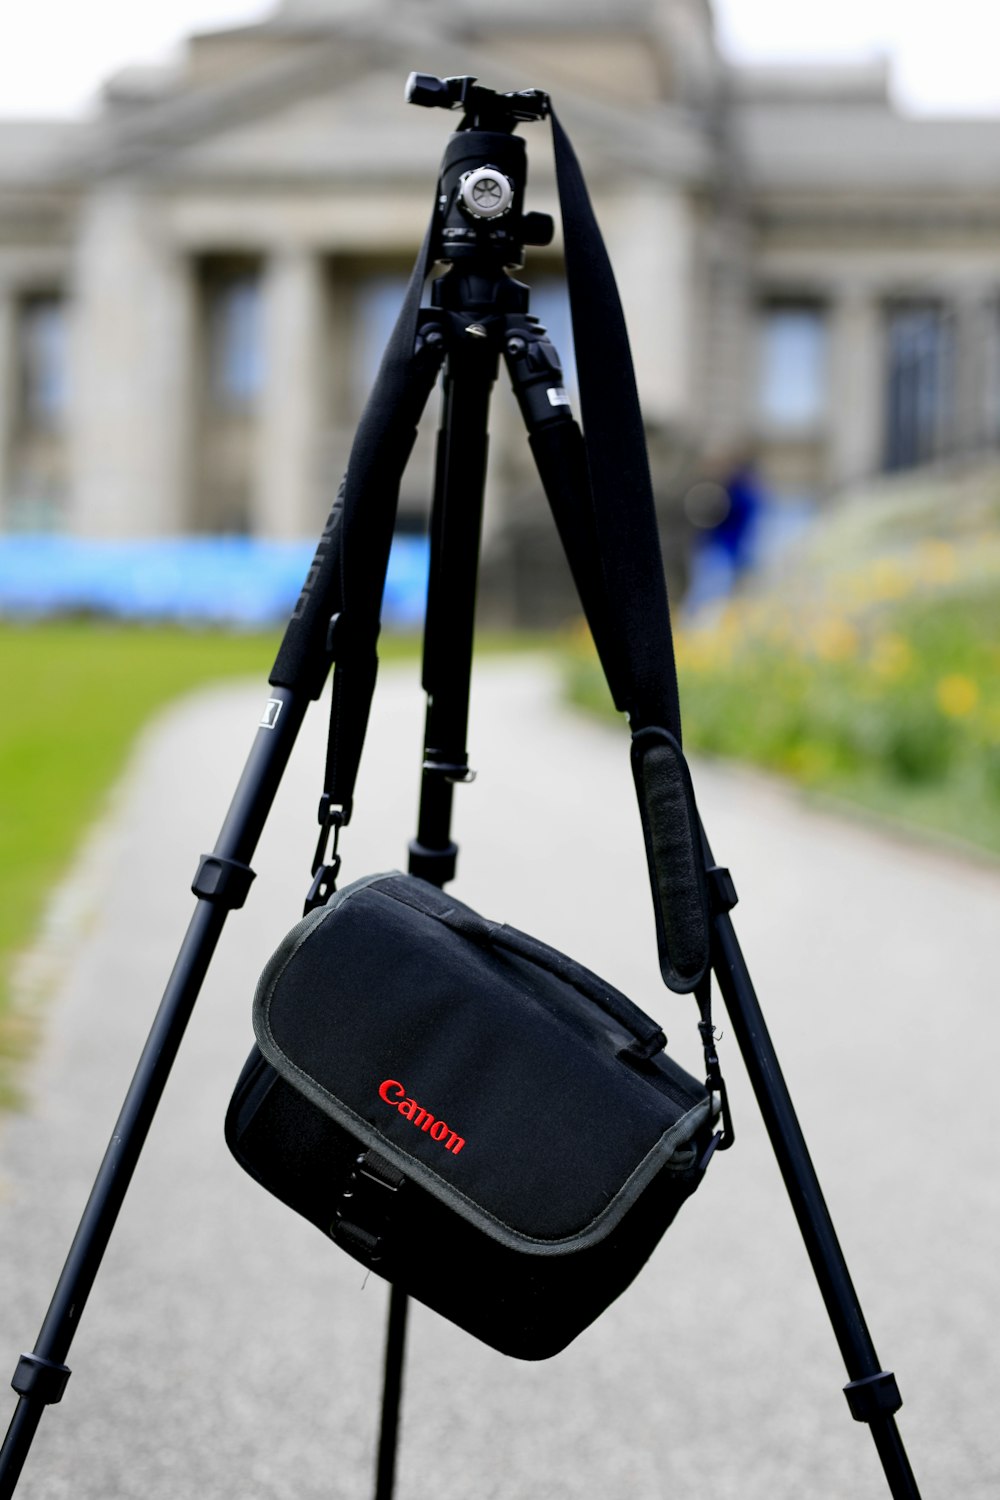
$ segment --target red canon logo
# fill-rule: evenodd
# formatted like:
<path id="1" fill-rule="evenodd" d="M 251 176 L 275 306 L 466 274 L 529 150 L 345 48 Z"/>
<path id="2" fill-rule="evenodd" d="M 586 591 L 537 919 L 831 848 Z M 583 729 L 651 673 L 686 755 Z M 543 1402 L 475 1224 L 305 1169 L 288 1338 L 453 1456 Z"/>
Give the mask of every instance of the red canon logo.
<path id="1" fill-rule="evenodd" d="M 466 1143 L 464 1139 L 452 1130 L 443 1120 L 437 1119 L 407 1094 L 404 1085 L 396 1079 L 385 1079 L 379 1087 L 379 1094 L 383 1101 L 398 1110 L 401 1115 L 455 1155 L 460 1152 Z"/>

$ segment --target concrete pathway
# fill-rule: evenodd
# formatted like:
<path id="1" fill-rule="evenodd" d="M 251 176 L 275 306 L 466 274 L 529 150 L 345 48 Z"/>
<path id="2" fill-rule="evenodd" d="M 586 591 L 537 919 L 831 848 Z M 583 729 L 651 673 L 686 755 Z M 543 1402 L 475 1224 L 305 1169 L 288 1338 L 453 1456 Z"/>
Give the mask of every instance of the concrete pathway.
<path id="1" fill-rule="evenodd" d="M 762 779 L 702 765 L 695 776 L 705 822 L 742 895 L 736 924 L 882 1360 L 898 1376 L 906 1404 L 900 1422 L 925 1500 L 985 1500 L 1000 1493 L 995 1418 L 1000 1392 L 1000 1129 L 995 1077 L 1000 1027 L 996 971 L 1000 872 L 824 815 Z M 313 843 L 325 724 L 313 709 L 254 863 L 259 874 L 247 908 L 230 919 L 70 1357 L 74 1373 L 62 1405 L 46 1413 L 18 1492 L 19 1500 L 369 1500 L 386 1289 L 253 1184 L 231 1162 L 222 1139 L 222 1116 L 251 1039 L 250 1002 L 258 970 L 300 910 Z M 849 1420 L 838 1353 L 731 1035 L 721 1042 L 739 1133 L 629 1293 L 559 1358 L 536 1366 L 503 1359 L 417 1306 L 412 1321 L 398 1500 L 654 1500 L 706 1494 L 716 1500 L 874 1500 L 889 1493 L 866 1429 Z M 91 912 L 47 1013 L 47 1042 L 30 1076 L 30 1105 L 0 1135 L 0 1377 L 32 1343 L 194 902 L 187 889 L 200 853 L 214 844 L 266 694 L 256 685 L 198 694 L 173 709 L 148 732 L 72 892 Z M 470 747 L 480 780 L 457 793 L 456 834 L 462 847 L 457 895 L 570 951 L 664 1019 L 675 1055 L 698 1071 L 693 1003 L 661 989 L 624 731 L 580 721 L 557 706 L 551 677 L 523 661 L 476 667 Z M 415 809 L 423 705 L 413 668 L 386 673 L 380 684 L 353 826 L 344 837 L 345 878 L 403 865 Z"/>

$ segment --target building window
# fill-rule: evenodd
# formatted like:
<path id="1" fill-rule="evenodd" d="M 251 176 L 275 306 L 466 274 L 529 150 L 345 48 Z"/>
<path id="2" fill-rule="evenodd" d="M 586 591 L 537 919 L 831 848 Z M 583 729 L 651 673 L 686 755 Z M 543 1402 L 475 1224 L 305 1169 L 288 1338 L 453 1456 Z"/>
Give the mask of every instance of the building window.
<path id="1" fill-rule="evenodd" d="M 351 362 L 352 407 L 355 413 L 361 412 L 375 382 L 382 358 L 400 312 L 409 280 L 409 274 L 400 267 L 359 276 L 353 288 L 354 299 L 351 348 Z"/>
<path id="2" fill-rule="evenodd" d="M 42 531 L 56 529 L 63 523 L 68 482 L 66 430 L 69 404 L 67 302 L 59 292 L 29 293 L 15 303 L 11 373 L 13 398 L 4 437 L 4 465 L 6 472 L 4 523 L 11 530 Z"/>
<path id="3" fill-rule="evenodd" d="M 209 379 L 210 394 L 214 404 L 232 410 L 244 410 L 256 406 L 263 388 L 264 368 L 262 343 L 260 278 L 256 267 L 235 267 L 221 270 L 211 278 L 208 294 Z"/>
<path id="4" fill-rule="evenodd" d="M 762 308 L 759 333 L 758 414 L 765 429 L 785 435 L 812 432 L 822 424 L 828 409 L 828 329 L 824 310 L 818 305 L 800 304 L 796 305 L 772 305 Z"/>
<path id="5" fill-rule="evenodd" d="M 258 454 L 257 437 L 266 372 L 263 339 L 263 299 L 260 261 L 250 256 L 233 255 L 207 257 L 198 267 L 201 344 L 195 480 L 189 524 L 194 531 L 240 535 L 252 530 Z"/>
<path id="6" fill-rule="evenodd" d="M 53 431 L 63 427 L 68 407 L 68 358 L 65 300 L 57 294 L 29 295 L 22 302 L 19 310 L 17 344 L 19 385 L 18 422 L 25 429 L 37 431 Z"/>
<path id="7" fill-rule="evenodd" d="M 572 319 L 567 285 L 564 276 L 547 273 L 542 273 L 531 278 L 529 310 L 547 330 L 548 337 L 561 361 L 565 387 L 578 417 L 579 393 L 573 338 Z"/>
<path id="8" fill-rule="evenodd" d="M 933 303 L 908 303 L 889 307 L 887 322 L 888 384 L 888 418 L 885 461 L 887 469 L 898 470 L 929 462 L 946 450 L 950 436 L 954 388 L 954 328 L 941 306 Z"/>

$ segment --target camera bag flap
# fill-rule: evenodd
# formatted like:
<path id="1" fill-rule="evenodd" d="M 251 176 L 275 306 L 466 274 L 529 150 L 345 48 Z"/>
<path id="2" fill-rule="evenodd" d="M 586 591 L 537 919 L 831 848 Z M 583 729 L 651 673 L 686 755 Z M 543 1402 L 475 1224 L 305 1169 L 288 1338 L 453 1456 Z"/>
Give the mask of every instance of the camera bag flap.
<path id="1" fill-rule="evenodd" d="M 711 1126 L 710 1092 L 665 1055 L 663 1031 L 623 995 L 568 957 L 517 930 L 489 921 L 423 880 L 393 872 L 355 881 L 303 919 L 281 943 L 260 980 L 253 1008 L 257 1043 L 236 1088 L 225 1125 L 229 1146 L 246 1171 L 360 1261 L 501 1352 L 541 1359 L 560 1351 L 630 1283 L 685 1199 L 700 1182 Z"/>

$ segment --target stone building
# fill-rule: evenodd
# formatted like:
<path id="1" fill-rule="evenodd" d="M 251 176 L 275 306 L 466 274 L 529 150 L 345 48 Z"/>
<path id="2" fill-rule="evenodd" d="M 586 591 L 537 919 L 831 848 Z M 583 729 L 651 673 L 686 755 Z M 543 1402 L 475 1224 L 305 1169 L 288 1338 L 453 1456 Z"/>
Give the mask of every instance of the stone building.
<path id="1" fill-rule="evenodd" d="M 131 69 L 110 81 L 95 117 L 83 122 L 0 122 L 0 530 L 60 529 L 90 537 L 237 531 L 277 538 L 315 535 L 326 514 L 410 264 L 422 234 L 450 118 L 403 104 L 408 71 L 474 75 L 497 89 L 543 86 L 553 95 L 582 161 L 623 294 L 659 490 L 675 500 L 693 480 L 753 448 L 769 491 L 784 504 L 807 503 L 874 473 L 997 446 L 1000 432 L 1000 121 L 916 121 L 894 111 L 882 67 L 745 71 L 724 65 L 715 46 L 709 0 L 450 0 L 284 0 L 264 23 L 191 37 L 180 69 Z M 485 555 L 526 567 L 542 517 L 513 403 L 497 392 Z M 532 304 L 564 352 L 570 336 L 557 247 L 527 252 Z M 556 209 L 547 125 L 528 125 L 529 208 Z M 417 525 L 427 510 L 431 442 L 424 434 L 403 486 L 402 525 Z"/>

